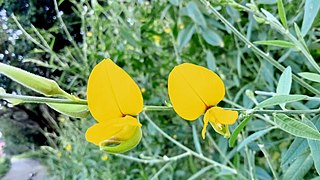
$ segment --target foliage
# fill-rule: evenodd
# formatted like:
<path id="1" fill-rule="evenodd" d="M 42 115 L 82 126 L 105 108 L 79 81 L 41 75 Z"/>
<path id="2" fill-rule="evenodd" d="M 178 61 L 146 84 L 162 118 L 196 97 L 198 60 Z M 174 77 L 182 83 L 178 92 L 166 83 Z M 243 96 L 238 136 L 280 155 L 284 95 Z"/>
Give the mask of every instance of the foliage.
<path id="1" fill-rule="evenodd" d="M 4 176 L 9 169 L 10 167 L 10 159 L 6 157 L 0 157 L 0 178 Z"/>
<path id="2" fill-rule="evenodd" d="M 218 74 L 226 85 L 226 97 L 218 106 L 237 110 L 242 113 L 236 124 L 230 127 L 231 134 L 235 131 L 238 135 L 231 135 L 230 148 L 227 140 L 208 128 L 208 139 L 199 141 L 199 133 L 202 126 L 201 121 L 185 122 L 171 111 L 144 112 L 140 115 L 143 137 L 138 147 L 125 154 L 108 154 L 108 161 L 100 160 L 105 154 L 92 145 L 85 142 L 84 135 L 86 129 L 94 123 L 92 118 L 71 121 L 65 116 L 60 116 L 60 125 L 55 126 L 59 134 L 46 133 L 50 145 L 42 148 L 43 156 L 53 177 L 83 179 L 95 179 L 100 178 L 121 179 L 125 176 L 129 179 L 161 178 L 166 179 L 198 178 L 209 179 L 217 178 L 234 179 L 233 169 L 238 172 L 236 176 L 242 179 L 300 179 L 304 178 L 309 179 L 319 175 L 319 156 L 315 153 L 319 145 L 319 104 L 320 86 L 318 78 L 320 71 L 319 63 L 315 60 L 320 57 L 319 45 L 319 18 L 317 18 L 319 2 L 313 1 L 246 1 L 237 2 L 232 0 L 213 1 L 209 2 L 205 0 L 195 1 L 169 0 L 141 1 L 72 1 L 74 14 L 80 20 L 75 22 L 67 18 L 56 9 L 56 24 L 48 29 L 35 28 L 25 25 L 20 28 L 26 28 L 24 36 L 36 46 L 23 61 L 26 64 L 44 68 L 61 88 L 81 98 L 85 98 L 87 81 L 90 72 L 103 58 L 110 57 L 134 78 L 143 93 L 145 105 L 167 105 L 169 101 L 167 93 L 167 77 L 173 67 L 184 62 L 189 62 L 207 67 Z M 56 33 L 62 33 L 70 44 L 59 50 L 54 49 L 55 44 L 61 43 L 55 39 Z M 75 40 L 76 35 L 69 32 L 74 24 L 80 25 L 81 40 Z M 10 16 L 18 26 L 23 17 Z"/>

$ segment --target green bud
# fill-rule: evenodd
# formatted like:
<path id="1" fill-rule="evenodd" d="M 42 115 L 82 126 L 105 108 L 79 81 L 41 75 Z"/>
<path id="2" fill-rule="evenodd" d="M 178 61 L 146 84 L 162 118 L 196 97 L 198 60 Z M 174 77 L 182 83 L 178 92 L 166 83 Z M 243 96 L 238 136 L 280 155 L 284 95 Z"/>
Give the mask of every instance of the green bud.
<path id="1" fill-rule="evenodd" d="M 87 117 L 90 113 L 87 105 L 71 104 L 53 103 L 46 103 L 48 106 L 60 113 L 71 117 L 79 118 L 83 118 Z"/>
<path id="2" fill-rule="evenodd" d="M 46 96 L 62 96 L 66 97 L 70 99 L 75 99 L 75 97 L 74 97 L 63 90 L 62 90 L 56 82 L 50 79 L 45 78 L 28 72 L 19 68 L 14 67 L 3 63 L 0 63 L 0 74 L 2 74 L 22 85 L 35 91 Z"/>
<path id="3" fill-rule="evenodd" d="M 125 141 L 109 140 L 105 142 L 100 145 L 100 150 L 111 153 L 122 153 L 132 149 L 133 148 L 138 145 L 142 137 L 142 131 L 140 127 L 137 127 L 135 132 L 131 138 Z"/>

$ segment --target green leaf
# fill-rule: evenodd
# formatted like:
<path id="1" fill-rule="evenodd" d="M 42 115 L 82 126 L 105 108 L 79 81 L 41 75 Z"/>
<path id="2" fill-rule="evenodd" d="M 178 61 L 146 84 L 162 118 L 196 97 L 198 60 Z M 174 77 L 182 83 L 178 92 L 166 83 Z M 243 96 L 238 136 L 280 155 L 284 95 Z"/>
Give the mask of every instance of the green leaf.
<path id="1" fill-rule="evenodd" d="M 169 0 L 169 1 L 172 5 L 177 6 L 179 5 L 179 0 Z"/>
<path id="2" fill-rule="evenodd" d="M 304 14 L 302 26 L 301 30 L 302 36 L 305 36 L 308 32 L 312 26 L 313 23 L 317 15 L 320 8 L 320 1 L 318 0 L 306 0 L 304 8 Z"/>
<path id="3" fill-rule="evenodd" d="M 306 44 L 304 40 L 303 35 L 302 35 L 300 30 L 297 24 L 295 22 L 294 25 L 295 32 L 297 36 L 300 43 L 303 44 L 304 49 L 309 52 L 308 46 Z"/>
<path id="4" fill-rule="evenodd" d="M 277 95 L 289 95 L 290 93 L 292 81 L 292 75 L 291 68 L 289 65 L 283 72 L 280 77 L 279 80 L 276 91 Z M 280 104 L 280 105 L 282 109 L 285 109 L 285 103 Z"/>
<path id="5" fill-rule="evenodd" d="M 294 102 L 306 99 L 308 97 L 304 95 L 276 95 L 272 97 L 263 101 L 256 106 L 256 108 L 261 108 L 268 107 L 281 104 L 282 103 L 287 103 Z"/>
<path id="6" fill-rule="evenodd" d="M 185 28 L 180 31 L 179 31 L 178 35 L 177 40 L 178 51 L 181 52 L 184 47 L 186 46 L 192 37 L 195 31 L 195 25 L 191 25 L 191 24 L 189 25 Z"/>
<path id="7" fill-rule="evenodd" d="M 222 39 L 216 32 L 209 28 L 206 28 L 202 30 L 201 33 L 202 36 L 206 42 L 213 46 L 217 46 L 224 47 L 224 44 Z"/>
<path id="8" fill-rule="evenodd" d="M 240 132 L 247 124 L 250 120 L 252 116 L 252 115 L 245 117 L 243 121 L 239 124 L 233 132 L 229 140 L 229 145 L 230 147 L 234 147 L 234 144 L 238 136 L 238 135 Z"/>
<path id="9" fill-rule="evenodd" d="M 281 75 L 279 79 L 278 85 L 276 91 L 277 94 L 280 95 L 289 95 L 291 87 L 292 81 L 292 75 L 291 68 L 292 67 L 288 66 Z"/>
<path id="10" fill-rule="evenodd" d="M 320 141 L 314 140 L 312 140 L 308 139 L 308 143 L 311 151 L 311 155 L 314 162 L 315 168 L 318 174 L 319 176 L 320 174 L 320 158 L 319 154 L 320 150 Z M 319 130 L 317 128 L 311 121 L 307 120 L 306 119 L 306 124 L 307 124 L 312 128 L 315 130 Z M 319 118 L 320 116 L 316 116 L 315 118 L 318 118 L 314 121 L 318 121 L 320 120 Z"/>
<path id="11" fill-rule="evenodd" d="M 284 173 L 283 178 L 283 180 L 290 180 L 303 179 L 304 176 L 308 173 L 311 168 L 313 164 L 313 161 L 311 156 L 308 152 L 299 156 Z"/>
<path id="12" fill-rule="evenodd" d="M 257 41 L 253 42 L 256 44 L 265 45 L 278 46 L 276 47 L 292 48 L 296 46 L 293 43 L 281 40 L 268 40 L 264 41 Z"/>
<path id="13" fill-rule="evenodd" d="M 287 166 L 287 165 L 292 163 L 297 157 L 304 153 L 308 150 L 308 141 L 306 139 L 302 138 L 296 137 L 292 143 L 289 148 L 284 154 L 281 159 L 281 166 Z"/>
<path id="14" fill-rule="evenodd" d="M 210 70 L 215 71 L 216 69 L 216 61 L 211 51 L 209 50 L 207 50 L 206 53 L 206 58 L 207 66 Z"/>
<path id="15" fill-rule="evenodd" d="M 79 118 L 83 118 L 87 117 L 90 113 L 87 105 L 70 104 L 54 103 L 47 103 L 47 105 L 58 112 L 62 114 L 64 114 L 71 117 Z"/>
<path id="16" fill-rule="evenodd" d="M 303 73 L 299 73 L 297 74 L 304 78 L 309 80 L 312 81 L 320 83 L 320 75 L 315 73 L 305 72 L 301 72 Z"/>
<path id="17" fill-rule="evenodd" d="M 245 139 L 238 145 L 237 150 L 238 151 L 242 149 L 243 147 L 252 142 L 260 137 L 264 135 L 270 131 L 276 128 L 277 127 L 272 127 L 262 130 L 256 132 L 252 134 Z"/>
<path id="18" fill-rule="evenodd" d="M 320 140 L 320 133 L 316 130 L 312 128 L 306 124 L 300 121 L 294 120 L 296 119 L 291 118 L 284 114 L 274 114 L 274 121 L 280 129 L 289 133 L 295 136 L 304 138 L 316 140 Z"/>
<path id="19" fill-rule="evenodd" d="M 203 27 L 203 28 L 207 28 L 206 20 L 205 19 L 202 13 L 195 2 L 191 1 L 187 4 L 187 13 L 189 17 L 193 20 L 195 24 L 197 24 Z"/>
<path id="20" fill-rule="evenodd" d="M 287 21 L 286 16 L 285 10 L 283 5 L 283 1 L 281 0 L 277 0 L 278 7 L 278 11 L 280 19 L 282 23 L 286 30 L 287 29 L 288 29 Z"/>

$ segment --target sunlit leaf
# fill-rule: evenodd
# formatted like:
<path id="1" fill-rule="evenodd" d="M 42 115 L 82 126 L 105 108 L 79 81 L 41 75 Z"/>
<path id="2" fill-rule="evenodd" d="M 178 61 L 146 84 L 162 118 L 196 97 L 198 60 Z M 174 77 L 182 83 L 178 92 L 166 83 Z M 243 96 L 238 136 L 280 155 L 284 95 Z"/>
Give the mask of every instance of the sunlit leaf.
<path id="1" fill-rule="evenodd" d="M 274 114 L 274 121 L 280 129 L 289 133 L 295 136 L 304 138 L 316 140 L 320 140 L 320 132 L 312 128 L 306 124 L 300 121 L 294 120 L 296 119 L 291 118 L 284 114 L 280 114 L 276 113 L 278 114 Z"/>
<path id="2" fill-rule="evenodd" d="M 282 103 L 287 103 L 294 102 L 306 99 L 308 97 L 304 95 L 276 95 L 272 97 L 263 101 L 256 106 L 256 108 L 261 108 L 268 107 L 281 104 Z"/>
<path id="3" fill-rule="evenodd" d="M 304 37 L 308 32 L 312 26 L 313 23 L 319 11 L 320 7 L 320 1 L 318 0 L 306 0 L 305 2 L 304 11 L 303 24 L 302 22 L 301 32 Z"/>
<path id="4" fill-rule="evenodd" d="M 281 40 L 268 40 L 264 41 L 257 41 L 253 42 L 256 44 L 265 45 L 278 46 L 276 47 L 292 48 L 296 46 L 293 43 Z"/>
<path id="5" fill-rule="evenodd" d="M 303 73 L 298 73 L 300 76 L 311 81 L 317 82 L 320 83 L 320 75 L 315 73 L 305 72 L 301 72 Z"/>

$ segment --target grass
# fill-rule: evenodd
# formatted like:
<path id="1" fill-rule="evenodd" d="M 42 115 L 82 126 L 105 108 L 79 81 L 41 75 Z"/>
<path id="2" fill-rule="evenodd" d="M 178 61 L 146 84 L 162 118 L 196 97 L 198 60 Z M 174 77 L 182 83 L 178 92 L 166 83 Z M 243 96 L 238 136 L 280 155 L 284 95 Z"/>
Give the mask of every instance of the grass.
<path id="1" fill-rule="evenodd" d="M 24 38 L 35 44 L 36 49 L 27 53 L 24 63 L 44 68 L 50 72 L 50 76 L 65 90 L 81 98 L 85 98 L 87 79 L 92 68 L 105 57 L 110 57 L 133 77 L 141 89 L 146 105 L 163 106 L 169 102 L 167 91 L 167 77 L 173 67 L 184 62 L 190 62 L 207 67 L 218 74 L 224 81 L 226 88 L 226 97 L 218 106 L 240 109 L 241 114 L 236 124 L 230 127 L 232 133 L 236 131 L 237 135 L 231 136 L 234 147 L 229 146 L 229 141 L 208 128 L 207 138 L 203 141 L 199 137 L 203 121 L 184 121 L 171 110 L 161 111 L 146 111 L 140 114 L 144 138 L 136 148 L 125 154 L 107 154 L 85 141 L 84 134 L 87 128 L 94 123 L 93 118 L 71 119 L 61 114 L 57 120 L 56 133 L 43 132 L 48 140 L 48 146 L 43 146 L 39 152 L 42 159 L 47 165 L 51 176 L 63 179 L 133 179 L 183 179 L 187 177 L 191 179 L 279 179 L 305 178 L 309 179 L 317 176 L 320 168 L 318 156 L 315 152 L 318 142 L 310 139 L 318 137 L 319 111 L 319 83 L 306 78 L 298 73 L 309 72 L 319 75 L 318 26 L 319 22 L 303 16 L 304 9 L 310 6 L 309 2 L 296 2 L 278 1 L 270 4 L 261 2 L 257 3 L 228 1 L 217 2 L 172 0 L 168 1 L 84 1 L 78 2 L 72 1 L 74 14 L 80 19 L 75 22 L 67 21 L 68 15 L 57 16 L 56 26 L 46 30 L 22 25 L 18 16 L 11 15 L 12 22 L 24 32 Z M 56 43 L 54 34 L 58 32 L 64 34 L 70 45 L 58 51 L 52 50 Z M 81 42 L 76 42 L 69 30 L 72 23 L 80 25 L 82 38 Z M 249 115 L 251 116 L 246 125 L 237 126 Z M 271 97 L 268 103 L 264 103 L 263 109 L 256 105 Z M 299 100 L 292 100 L 294 94 L 306 97 Z M 55 11 L 59 13 L 59 2 L 55 2 Z M 311 23 L 311 27 L 306 27 L 306 23 Z M 277 105 L 286 103 L 285 107 Z M 297 145 L 304 143 L 303 148 Z M 303 35 L 300 30 L 308 33 Z M 291 122 L 284 122 L 289 118 Z M 304 168 L 299 168 L 302 163 Z"/>

